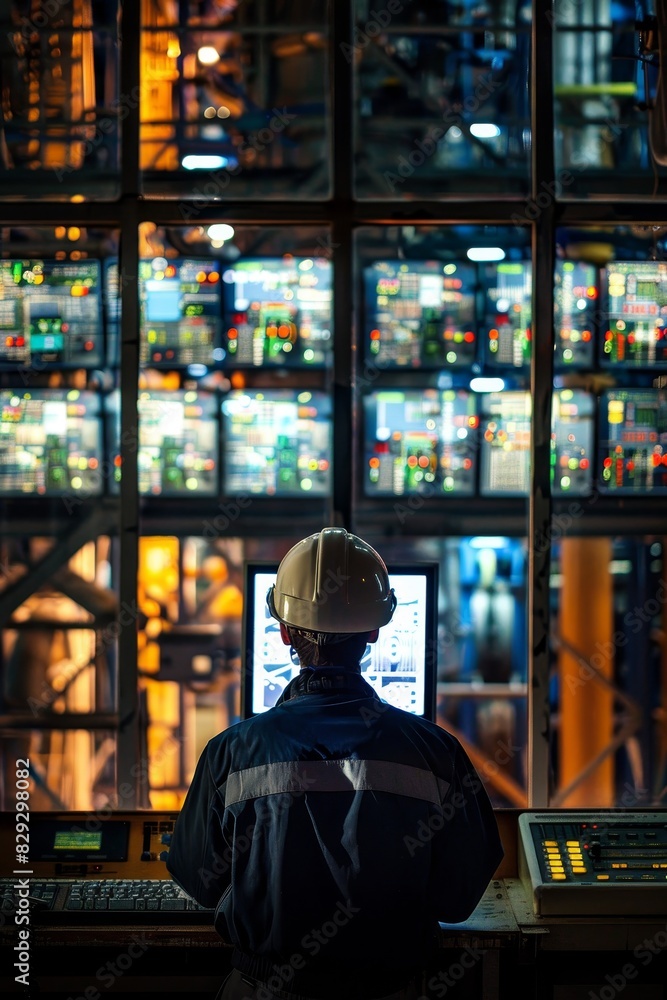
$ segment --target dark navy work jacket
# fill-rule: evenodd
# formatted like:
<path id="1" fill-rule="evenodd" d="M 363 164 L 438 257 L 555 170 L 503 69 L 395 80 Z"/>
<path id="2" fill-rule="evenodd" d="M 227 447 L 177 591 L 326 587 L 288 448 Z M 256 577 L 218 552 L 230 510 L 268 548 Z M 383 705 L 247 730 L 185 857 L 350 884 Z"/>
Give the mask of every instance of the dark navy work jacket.
<path id="1" fill-rule="evenodd" d="M 307 972 L 382 969 L 399 974 L 424 967 L 437 942 L 438 920 L 455 923 L 468 917 L 481 897 L 503 854 L 494 816 L 483 785 L 458 741 L 439 726 L 383 703 L 360 675 L 336 668 L 306 669 L 288 685 L 277 706 L 214 737 L 204 749 L 175 828 L 167 866 L 174 879 L 200 904 L 216 908 L 215 925 L 221 936 L 235 946 L 233 965 L 265 981 L 269 971 L 290 962 L 295 972 L 290 988 Z"/>

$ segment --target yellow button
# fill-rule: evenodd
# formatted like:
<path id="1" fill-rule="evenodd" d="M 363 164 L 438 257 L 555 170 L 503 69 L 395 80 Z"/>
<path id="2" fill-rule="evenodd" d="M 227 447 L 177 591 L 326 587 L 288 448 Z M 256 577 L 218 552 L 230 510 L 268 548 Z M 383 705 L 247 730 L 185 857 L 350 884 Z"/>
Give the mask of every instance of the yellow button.
<path id="1" fill-rule="evenodd" d="M 574 858 L 581 857 L 583 856 L 582 852 L 579 850 L 570 849 L 568 853 L 570 858 Z"/>
<path id="2" fill-rule="evenodd" d="M 568 877 L 563 873 L 564 874 L 557 873 L 553 873 L 551 876 L 552 880 L 564 880 Z"/>
<path id="3" fill-rule="evenodd" d="M 598 875 L 597 876 L 597 880 L 608 880 L 610 875 L 606 874 L 600 874 Z"/>
<path id="4" fill-rule="evenodd" d="M 627 863 L 612 863 L 612 868 L 615 869 L 627 869 Z"/>
<path id="5" fill-rule="evenodd" d="M 667 864 L 660 863 L 660 868 L 667 868 Z"/>
<path id="6" fill-rule="evenodd" d="M 576 840 L 569 840 L 571 841 L 566 841 L 566 845 L 569 847 L 571 846 L 578 847 L 580 846 L 580 842 Z"/>
<path id="7" fill-rule="evenodd" d="M 545 847 L 555 847 L 559 846 L 557 841 L 550 840 L 546 840 L 542 842 Z"/>
<path id="8" fill-rule="evenodd" d="M 573 873 L 577 873 L 578 874 L 582 873 L 586 873 L 587 869 L 585 867 L 581 866 L 573 866 L 572 869 Z"/>
<path id="9" fill-rule="evenodd" d="M 562 866 L 552 865 L 554 866 L 550 866 L 549 871 L 553 873 L 555 872 L 558 873 L 564 873 L 564 869 L 563 866 Z"/>
<path id="10" fill-rule="evenodd" d="M 546 852 L 551 855 L 554 854 L 560 854 L 559 848 L 557 847 L 546 847 Z"/>

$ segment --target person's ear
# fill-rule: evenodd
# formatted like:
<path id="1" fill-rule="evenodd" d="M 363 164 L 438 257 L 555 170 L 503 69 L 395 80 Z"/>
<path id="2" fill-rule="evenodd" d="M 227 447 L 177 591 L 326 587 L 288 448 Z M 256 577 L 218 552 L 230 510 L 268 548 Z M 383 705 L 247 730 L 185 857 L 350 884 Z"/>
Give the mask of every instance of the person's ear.
<path id="1" fill-rule="evenodd" d="M 379 629 L 375 629 L 368 634 L 367 642 L 371 644 L 376 642 L 379 636 Z"/>
<path id="2" fill-rule="evenodd" d="M 285 624 L 281 622 L 279 626 L 280 630 L 280 634 L 283 642 L 286 645 L 292 645 L 292 643 L 287 630 Z"/>

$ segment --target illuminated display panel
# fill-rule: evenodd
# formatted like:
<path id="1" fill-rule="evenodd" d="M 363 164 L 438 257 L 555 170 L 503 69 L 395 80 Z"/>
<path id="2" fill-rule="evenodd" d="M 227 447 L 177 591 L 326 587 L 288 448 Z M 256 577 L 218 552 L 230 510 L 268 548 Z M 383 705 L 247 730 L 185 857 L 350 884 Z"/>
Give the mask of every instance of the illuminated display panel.
<path id="1" fill-rule="evenodd" d="M 531 429 L 531 398 L 528 392 L 511 392 L 486 393 L 480 396 L 481 471 L 480 492 L 482 496 L 509 495 L 527 495 L 529 488 Z"/>
<path id="2" fill-rule="evenodd" d="M 626 367 L 667 367 L 667 263 L 652 261 L 648 262 L 615 262 L 608 265 L 606 271 L 606 320 L 603 330 L 601 363 L 608 365 L 622 365 Z"/>
<path id="3" fill-rule="evenodd" d="M 332 349 L 332 270 L 330 262 L 321 258 L 284 257 L 278 258 L 240 260 L 223 271 L 223 284 L 225 308 L 224 347 L 227 353 L 226 363 L 241 367 L 325 367 L 329 361 Z"/>
<path id="4" fill-rule="evenodd" d="M 365 397 L 365 460 L 364 491 L 367 496 L 399 496 L 404 494 L 425 493 L 436 495 L 469 495 L 474 493 L 478 424 L 474 394 L 461 390 L 380 390 Z"/>
<path id="5" fill-rule="evenodd" d="M 118 367 L 120 360 L 120 331 L 121 309 L 121 292 L 118 260 L 114 259 L 105 261 L 103 273 L 104 291 L 103 297 L 107 346 L 107 364 L 111 367 Z"/>
<path id="6" fill-rule="evenodd" d="M 600 436 L 598 454 L 598 468 L 601 487 L 611 492 L 632 494 L 667 493 L 667 391 L 650 389 L 613 389 L 603 393 L 600 400 Z"/>
<path id="7" fill-rule="evenodd" d="M 90 367 L 103 363 L 103 335 L 100 296 L 100 263 L 95 261 L 0 260 L 0 364 L 72 367 Z"/>
<path id="8" fill-rule="evenodd" d="M 532 277 L 530 262 L 502 262 L 497 264 L 489 264 L 485 266 L 486 286 L 486 341 L 485 360 L 492 366 L 500 368 L 529 368 L 531 353 Z"/>
<path id="9" fill-rule="evenodd" d="M 222 358 L 219 344 L 221 316 L 220 268 L 217 261 L 209 259 L 191 259 L 169 260 L 159 257 L 139 262 L 139 283 L 141 322 L 140 363 L 158 367 L 198 364 L 211 365 Z"/>
<path id="10" fill-rule="evenodd" d="M 54 834 L 53 850 L 81 850 L 85 851 L 94 850 L 100 850 L 102 842 L 102 833 L 97 833 L 78 830 L 57 830 Z"/>
<path id="11" fill-rule="evenodd" d="M 551 449 L 551 475 L 552 493 L 556 495 L 588 495 L 592 489 L 594 434 L 594 397 L 589 393 L 580 390 L 564 389 L 553 394 Z"/>
<path id="12" fill-rule="evenodd" d="M 558 370 L 569 369 L 590 368 L 594 362 L 594 343 L 595 313 L 598 304 L 597 271 L 594 265 L 569 261 L 557 261 L 554 279 L 554 327 L 556 335 L 554 365 Z"/>
<path id="13" fill-rule="evenodd" d="M 391 622 L 380 630 L 378 642 L 368 645 L 360 663 L 362 676 L 385 702 L 417 715 L 432 718 L 433 683 L 432 650 L 435 641 L 434 630 L 435 609 L 437 602 L 437 579 L 436 566 L 415 566 L 389 569 L 390 586 L 395 590 L 397 605 Z M 246 669 L 243 696 L 245 717 L 261 713 L 274 706 L 286 686 L 300 671 L 300 666 L 291 660 L 290 647 L 282 643 L 278 622 L 270 616 L 266 602 L 267 589 L 275 582 L 278 564 L 269 566 L 265 564 L 246 564 L 246 602 L 244 636 Z"/>
<path id="14" fill-rule="evenodd" d="M 54 496 L 83 493 L 87 496 L 103 493 L 103 479 L 100 473 L 101 457 L 101 423 L 99 413 L 99 397 L 93 393 L 74 390 L 44 390 L 4 390 L 0 392 L 0 493 L 9 496 Z"/>
<path id="15" fill-rule="evenodd" d="M 229 393 L 222 405 L 225 433 L 224 458 L 224 493 L 229 495 L 239 492 L 271 497 L 288 496 L 325 496 L 331 492 L 331 403 L 326 393 L 294 390 L 252 391 L 237 390 Z"/>
<path id="16" fill-rule="evenodd" d="M 140 493 L 163 497 L 185 495 L 215 495 L 218 491 L 218 415 L 215 395 L 191 391 L 155 392 L 140 391 L 138 400 L 139 426 L 138 476 Z"/>
<path id="17" fill-rule="evenodd" d="M 396 260 L 377 262 L 364 270 L 366 314 L 366 354 L 368 359 L 388 368 L 464 367 L 472 365 L 476 358 L 477 332 L 475 313 L 476 270 L 472 265 L 436 262 L 404 262 Z"/>

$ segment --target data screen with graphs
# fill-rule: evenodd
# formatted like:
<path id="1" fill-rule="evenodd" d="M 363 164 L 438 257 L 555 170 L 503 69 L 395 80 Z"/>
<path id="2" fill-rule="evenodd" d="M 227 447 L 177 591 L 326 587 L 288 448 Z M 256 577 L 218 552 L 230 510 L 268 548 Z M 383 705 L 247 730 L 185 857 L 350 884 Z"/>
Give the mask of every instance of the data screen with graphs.
<path id="1" fill-rule="evenodd" d="M 437 595 L 437 565 L 389 566 L 389 580 L 397 599 L 397 606 L 391 622 L 380 630 L 378 642 L 367 645 L 361 664 L 362 675 L 384 701 L 417 715 L 433 719 L 435 626 Z M 244 611 L 244 662 L 246 666 L 243 681 L 244 716 L 248 717 L 273 707 L 289 682 L 300 673 L 300 666 L 290 658 L 290 647 L 282 642 L 278 622 L 270 616 L 266 601 L 267 590 L 275 581 L 278 564 L 248 563 L 246 567 L 246 605 Z"/>
<path id="2" fill-rule="evenodd" d="M 531 398 L 528 392 L 511 392 L 486 393 L 480 396 L 480 419 L 481 465 L 480 492 L 482 496 L 511 495 L 527 495 L 529 489 L 531 425 Z"/>
<path id="3" fill-rule="evenodd" d="M 263 391 L 235 390 L 227 395 L 222 404 L 224 442 L 223 447 L 223 492 L 227 495 L 243 492 L 265 497 L 294 497 L 325 496 L 330 493 L 332 484 L 331 471 L 332 429 L 330 397 L 323 392 L 291 390 L 267 390 Z"/>
<path id="4" fill-rule="evenodd" d="M 223 346 L 226 364 L 235 366 L 281 368 L 322 368 L 328 364 L 333 350 L 332 301 L 332 264 L 324 258 L 287 257 L 281 258 L 250 258 L 237 261 L 233 266 L 224 268 L 222 276 L 224 303 Z"/>
<path id="5" fill-rule="evenodd" d="M 139 266 L 140 322 L 140 359 L 142 364 L 158 367 L 185 366 L 192 364 L 212 365 L 220 357 L 221 293 L 221 277 L 218 262 L 211 259 L 188 259 L 168 260 L 162 256 L 142 261 Z"/>
<path id="6" fill-rule="evenodd" d="M 74 261 L 22 260 L 0 260 L 0 366 L 11 365 L 49 367 L 90 367 L 102 364 L 104 357 L 104 343 L 101 306 L 100 262 L 92 260 Z"/>
<path id="7" fill-rule="evenodd" d="M 493 368 L 516 369 L 529 369 L 531 354 L 532 279 L 530 262 L 503 262 L 495 264 L 488 264 L 485 268 L 485 362 Z"/>
<path id="8" fill-rule="evenodd" d="M 400 369 L 466 367 L 474 364 L 477 348 L 477 331 L 475 306 L 476 270 L 473 264 L 388 260 L 376 262 L 364 269 L 366 358 L 381 367 Z"/>
<path id="9" fill-rule="evenodd" d="M 606 290 L 605 304 L 606 313 L 603 318 L 601 363 L 608 366 L 631 368 L 667 367 L 667 263 L 659 261 L 613 262 L 606 267 Z"/>
<path id="10" fill-rule="evenodd" d="M 75 390 L 4 390 L 0 391 L 0 493 L 5 496 L 48 497 L 68 494 L 94 496 L 105 492 L 105 482 L 100 472 L 102 443 L 99 397 L 94 393 Z"/>
<path id="11" fill-rule="evenodd" d="M 649 389 L 615 389 L 604 392 L 600 398 L 600 426 L 598 475 L 601 487 L 607 491 L 623 494 L 662 494 L 667 492 L 667 390 Z"/>
<path id="12" fill-rule="evenodd" d="M 140 391 L 138 400 L 139 422 L 139 439 L 138 466 L 139 492 L 144 495 L 168 497 L 218 494 L 218 434 L 219 424 L 215 394 L 192 391 L 152 392 Z"/>
<path id="13" fill-rule="evenodd" d="M 464 390 L 418 390 L 377 390 L 364 398 L 365 422 L 365 453 L 364 490 L 367 496 L 400 496 L 419 492 L 442 496 L 472 494 L 475 490 L 478 422 L 475 394 Z"/>
<path id="14" fill-rule="evenodd" d="M 584 369 L 593 367 L 596 321 L 596 313 L 599 303 L 596 266 L 587 263 L 557 260 L 554 278 L 554 317 L 555 345 L 554 366 L 557 370 Z"/>

